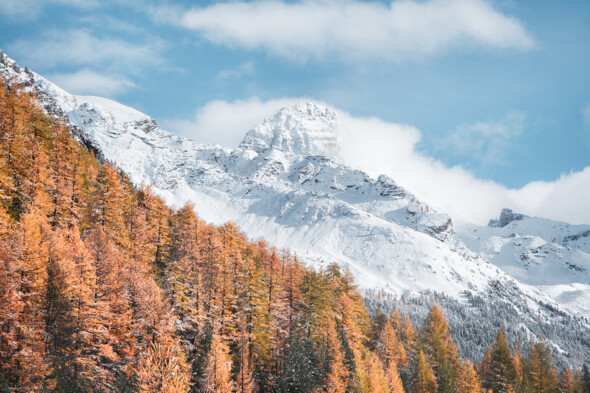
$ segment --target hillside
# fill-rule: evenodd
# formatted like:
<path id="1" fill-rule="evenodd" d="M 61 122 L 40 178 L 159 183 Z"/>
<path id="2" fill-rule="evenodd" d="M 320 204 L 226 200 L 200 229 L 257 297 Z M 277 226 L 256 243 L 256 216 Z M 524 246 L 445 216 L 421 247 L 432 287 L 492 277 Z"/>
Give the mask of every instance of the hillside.
<path id="1" fill-rule="evenodd" d="M 557 301 L 562 292 L 542 292 L 543 288 L 523 284 L 467 247 L 455 232 L 459 230 L 451 218 L 418 200 L 410 193 L 385 176 L 374 179 L 362 172 L 338 163 L 338 114 L 329 108 L 307 103 L 284 109 L 247 133 L 239 150 L 203 145 L 162 130 L 152 118 L 124 105 L 103 98 L 72 96 L 37 74 L 22 68 L 2 53 L 1 74 L 35 92 L 46 112 L 70 125 L 76 139 L 124 172 L 135 186 L 148 186 L 171 206 L 179 207 L 191 201 L 202 220 L 219 224 L 233 220 L 249 238 L 263 238 L 276 248 L 288 248 L 302 261 L 317 268 L 325 267 L 334 262 L 349 269 L 365 293 L 385 292 L 396 297 L 420 298 L 438 294 L 449 297 L 468 313 L 488 326 L 486 335 L 492 335 L 500 326 L 505 326 L 510 337 L 517 337 L 526 345 L 542 336 L 552 343 L 551 350 L 560 363 L 580 366 L 590 355 L 590 346 L 587 341 L 588 321 Z M 477 334 L 462 336 L 462 354 L 479 361 L 481 354 Z M 515 313 L 509 318 L 485 310 L 492 305 Z M 577 292 L 569 304 L 584 302 L 585 292 Z M 516 318 L 519 324 L 507 324 Z"/>
<path id="2" fill-rule="evenodd" d="M 32 95 L 3 82 L 0 90 L 0 391 L 103 392 L 351 392 L 480 392 L 483 386 L 497 392 L 508 384 L 524 392 L 548 386 L 569 386 L 570 391 L 589 388 L 587 370 L 574 374 L 569 367 L 559 375 L 551 366 L 551 357 L 543 342 L 532 345 L 525 359 L 516 348 L 511 352 L 501 329 L 476 372 L 472 362 L 461 359 L 439 306 L 432 307 L 419 330 L 396 310 L 389 317 L 378 311 L 371 319 L 351 275 L 334 264 L 320 270 L 305 267 L 287 252 L 279 252 L 262 242 L 249 242 L 231 222 L 221 226 L 208 225 L 197 217 L 191 205 L 170 209 L 148 189 L 137 189 L 108 162 L 99 163 L 92 153 L 73 139 L 69 128 L 45 115 Z M 498 374 L 497 369 L 509 365 L 507 371 Z"/>

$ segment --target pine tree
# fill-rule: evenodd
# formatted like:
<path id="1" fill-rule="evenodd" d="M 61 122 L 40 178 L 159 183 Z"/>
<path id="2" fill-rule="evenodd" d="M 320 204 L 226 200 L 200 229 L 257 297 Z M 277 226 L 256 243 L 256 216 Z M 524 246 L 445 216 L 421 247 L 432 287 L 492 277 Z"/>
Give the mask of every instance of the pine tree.
<path id="1" fill-rule="evenodd" d="M 108 345 L 102 346 L 103 356 L 113 362 L 115 368 L 125 375 L 131 374 L 130 366 L 131 360 L 136 356 L 132 322 L 132 313 L 129 295 L 123 279 L 123 265 L 124 257 L 114 244 L 107 236 L 101 225 L 95 224 L 88 232 L 85 241 L 94 269 L 96 277 L 96 284 L 93 296 L 97 307 L 101 309 L 101 318 L 106 321 L 105 326 L 106 330 L 105 334 L 108 338 Z"/>
<path id="2" fill-rule="evenodd" d="M 188 366 L 185 361 L 184 355 L 178 343 L 171 339 L 165 339 L 158 343 L 151 343 L 138 371 L 138 378 L 141 391 L 149 392 L 176 393 L 183 393 L 189 391 L 189 383 Z M 229 392 L 232 390 L 218 390 Z"/>
<path id="3" fill-rule="evenodd" d="M 413 367 L 412 378 L 412 387 L 411 391 L 415 393 L 433 393 L 437 392 L 437 385 L 436 378 L 431 367 L 428 362 L 422 350 L 420 350 L 417 355 L 416 361 Z"/>
<path id="4" fill-rule="evenodd" d="M 18 366 L 12 363 L 12 359 L 18 350 L 17 332 L 18 324 L 23 307 L 23 303 L 18 289 L 19 285 L 19 277 L 18 273 L 19 267 L 18 260 L 15 254 L 15 246 L 13 243 L 11 233 L 13 226 L 3 208 L 0 208 L 0 375 L 17 377 L 18 371 Z"/>
<path id="5" fill-rule="evenodd" d="M 223 338 L 218 335 L 220 334 L 214 334 L 211 346 L 211 349 L 207 358 L 203 388 L 205 392 L 215 393 L 218 392 L 232 392 L 235 388 L 235 384 L 231 377 L 231 360 L 229 356 L 229 351 L 227 345 L 223 342 Z"/>
<path id="6" fill-rule="evenodd" d="M 386 315 L 382 313 L 381 307 L 378 307 L 374 317 L 371 320 L 371 328 L 369 336 L 369 342 L 373 350 L 375 348 L 380 337 L 383 329 L 386 323 L 387 319 Z"/>
<path id="7" fill-rule="evenodd" d="M 481 383 L 472 363 L 468 360 L 465 360 L 461 365 L 460 371 L 457 377 L 457 389 L 458 393 L 481 393 L 482 391 Z"/>
<path id="8" fill-rule="evenodd" d="M 53 374 L 57 381 L 58 389 L 87 389 L 91 386 L 100 391 L 106 390 L 113 385 L 114 375 L 103 367 L 104 357 L 112 354 L 106 327 L 101 320 L 105 314 L 101 303 L 95 302 L 96 284 L 95 268 L 90 254 L 79 236 L 79 229 L 74 226 L 63 235 L 55 237 L 50 250 L 50 260 L 48 266 L 47 313 L 47 326 L 53 360 Z"/>
<path id="9" fill-rule="evenodd" d="M 574 393 L 576 388 L 575 376 L 571 368 L 567 367 L 561 374 L 559 380 L 559 393 Z"/>
<path id="10" fill-rule="evenodd" d="M 253 362 L 249 347 L 249 338 L 245 326 L 243 326 L 239 337 L 238 358 L 237 364 L 238 368 L 236 380 L 236 393 L 250 393 L 254 392 L 255 387 L 253 375 Z"/>
<path id="11" fill-rule="evenodd" d="M 484 388 L 492 390 L 493 393 L 505 393 L 510 388 L 514 389 L 514 385 L 516 380 L 516 371 L 512 355 L 508 346 L 503 330 L 499 329 L 493 349 L 486 372 L 482 376 L 483 384 Z"/>
<path id="12" fill-rule="evenodd" d="M 531 344 L 531 346 L 527 360 L 527 366 L 523 375 L 525 383 L 526 391 L 540 393 L 553 393 L 558 391 L 558 377 L 556 372 L 551 366 L 551 356 L 543 341 L 541 341 L 535 344 Z"/>
<path id="13" fill-rule="evenodd" d="M 78 202 L 81 198 L 82 193 L 81 189 L 82 185 L 81 162 L 80 163 L 81 152 L 79 146 L 71 138 L 67 129 L 62 126 L 56 127 L 55 137 L 53 138 L 52 177 L 49 189 L 50 190 L 52 202 L 51 221 L 53 225 L 65 226 L 74 224 L 78 225 L 81 215 L 81 208 Z"/>
<path id="14" fill-rule="evenodd" d="M 368 388 L 367 392 L 374 393 L 389 393 L 390 391 L 388 380 L 386 376 L 381 362 L 376 354 L 370 351 L 366 356 L 365 363 L 366 363 L 368 378 Z"/>
<path id="15" fill-rule="evenodd" d="M 376 348 L 385 369 L 387 378 L 393 392 L 403 392 L 403 388 L 399 374 L 398 367 L 407 365 L 406 352 L 398 338 L 392 321 L 388 318 L 385 323 L 376 346 Z"/>
<path id="16" fill-rule="evenodd" d="M 325 391 L 329 393 L 345 393 L 349 383 L 349 371 L 344 364 L 345 358 L 341 348 L 341 342 L 336 328 L 336 324 L 334 320 L 330 318 L 327 333 L 327 348 L 329 352 L 329 362 L 330 366 L 325 385 L 326 387 Z"/>
<path id="17" fill-rule="evenodd" d="M 442 313 L 439 306 L 434 304 L 424 323 L 423 332 L 425 353 L 432 363 L 437 380 L 438 393 L 452 393 L 457 391 L 456 383 L 455 370 L 459 368 L 457 349 L 448 330 L 448 324 Z"/>
<path id="18" fill-rule="evenodd" d="M 53 235 L 45 217 L 33 211 L 22 216 L 18 239 L 20 244 L 18 258 L 20 262 L 19 270 L 20 280 L 20 286 L 19 291 L 23 306 L 17 326 L 17 339 L 20 345 L 19 351 L 13 357 L 13 362 L 19 369 L 18 385 L 26 389 L 39 390 L 48 374 L 49 368 L 46 359 L 47 353 L 46 336 L 48 265 L 50 259 L 49 250 Z"/>
<path id="19" fill-rule="evenodd" d="M 89 219 L 91 224 L 100 224 L 105 232 L 116 245 L 123 248 L 128 246 L 129 237 L 125 223 L 125 208 L 129 205 L 128 195 L 125 194 L 121 181 L 114 167 L 106 163 L 100 167 L 96 182 L 96 188 L 92 196 L 91 209 L 89 213 Z"/>

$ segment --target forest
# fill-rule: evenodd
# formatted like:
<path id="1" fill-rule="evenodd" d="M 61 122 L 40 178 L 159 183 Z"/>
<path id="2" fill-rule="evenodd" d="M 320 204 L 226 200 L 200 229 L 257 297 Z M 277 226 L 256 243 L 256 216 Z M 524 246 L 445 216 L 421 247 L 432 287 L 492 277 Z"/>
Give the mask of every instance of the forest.
<path id="1" fill-rule="evenodd" d="M 589 369 L 553 368 L 550 353 L 542 337 L 526 349 L 508 342 L 501 328 L 479 365 L 461 358 L 440 308 L 434 305 L 420 327 L 396 310 L 387 315 L 378 310 L 370 314 L 351 274 L 334 264 L 319 270 L 310 268 L 284 250 L 276 250 L 262 241 L 249 241 L 232 222 L 217 227 L 200 220 L 191 204 L 172 210 L 148 188 L 135 188 L 125 176 L 107 162 L 101 162 L 66 125 L 45 115 L 33 95 L 0 80 L 0 392 L 265 392 L 452 393 L 501 392 L 590 393 Z"/>

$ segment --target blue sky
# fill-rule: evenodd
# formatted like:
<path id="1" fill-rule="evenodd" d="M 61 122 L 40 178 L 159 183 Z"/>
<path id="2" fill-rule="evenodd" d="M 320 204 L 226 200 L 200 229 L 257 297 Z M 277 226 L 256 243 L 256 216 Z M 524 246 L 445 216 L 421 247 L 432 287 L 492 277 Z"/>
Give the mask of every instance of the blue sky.
<path id="1" fill-rule="evenodd" d="M 415 126 L 421 139 L 412 147 L 423 156 L 452 168 L 460 167 L 479 180 L 489 180 L 513 190 L 538 180 L 551 182 L 563 175 L 580 172 L 590 164 L 590 7 L 589 1 L 437 0 L 415 1 L 308 0 L 300 1 L 283 0 L 239 2 L 187 1 L 150 2 L 141 0 L 2 0 L 0 7 L 0 46 L 9 56 L 74 93 L 105 96 L 141 110 L 175 131 L 201 141 L 235 145 L 253 120 L 232 118 L 243 112 L 271 115 L 277 103 L 306 99 L 321 101 L 359 118 L 376 117 L 385 122 Z M 203 126 L 214 114 L 226 119 L 234 128 L 216 137 L 214 125 Z"/>

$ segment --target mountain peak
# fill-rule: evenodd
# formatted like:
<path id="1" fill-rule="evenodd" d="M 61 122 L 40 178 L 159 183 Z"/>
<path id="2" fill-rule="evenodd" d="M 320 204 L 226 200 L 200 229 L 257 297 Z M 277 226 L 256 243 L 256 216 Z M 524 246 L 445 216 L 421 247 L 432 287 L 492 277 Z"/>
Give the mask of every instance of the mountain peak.
<path id="1" fill-rule="evenodd" d="M 499 219 L 490 219 L 488 226 L 491 227 L 498 227 L 502 228 L 506 226 L 512 222 L 515 221 L 523 220 L 526 216 L 522 214 L 515 213 L 510 209 L 504 207 L 501 212 Z"/>
<path id="2" fill-rule="evenodd" d="M 248 132 L 239 147 L 246 150 L 253 150 L 259 153 L 269 150 L 277 150 L 298 155 L 318 155 L 332 157 L 336 155 L 338 148 L 338 116 L 335 109 L 310 102 L 306 103 L 300 103 L 290 107 L 285 107 L 273 116 L 268 118 Z"/>

